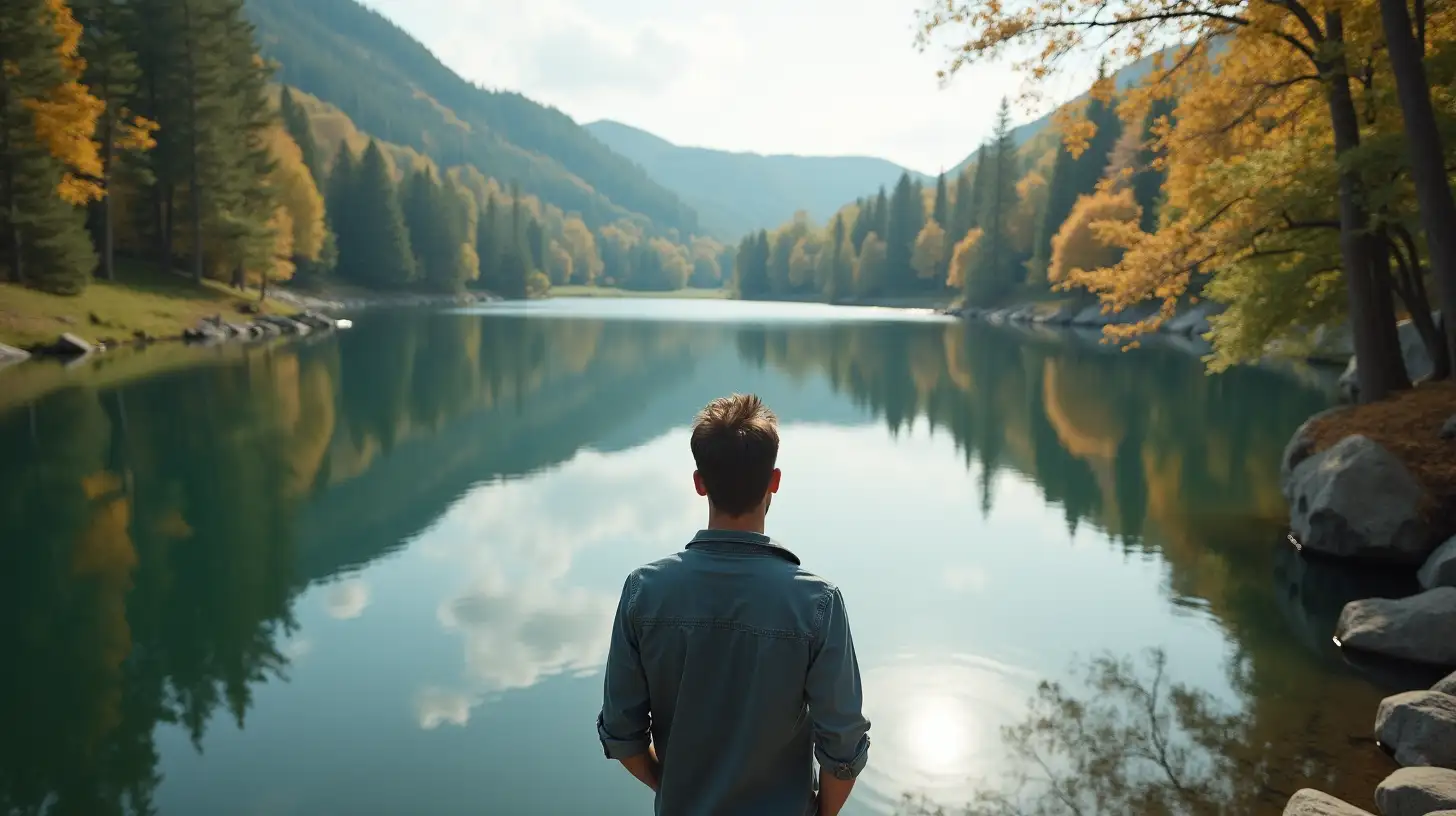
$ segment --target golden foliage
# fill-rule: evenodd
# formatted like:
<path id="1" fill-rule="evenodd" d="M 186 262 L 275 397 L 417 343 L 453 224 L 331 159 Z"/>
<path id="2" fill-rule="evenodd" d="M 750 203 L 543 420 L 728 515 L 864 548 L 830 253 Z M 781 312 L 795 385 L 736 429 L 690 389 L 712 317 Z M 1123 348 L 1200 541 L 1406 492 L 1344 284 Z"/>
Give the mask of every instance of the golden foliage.
<path id="1" fill-rule="evenodd" d="M 920 278 L 930 278 L 938 275 L 946 254 L 946 233 L 933 218 L 929 218 L 915 240 L 910 264 Z"/>
<path id="2" fill-rule="evenodd" d="M 963 287 L 975 262 L 976 248 L 983 233 L 980 228 L 973 228 L 954 247 L 948 273 L 947 286 L 954 289 L 958 289 Z"/>
<path id="3" fill-rule="evenodd" d="M 64 0 L 47 0 L 46 9 L 60 41 L 57 48 L 66 78 L 42 97 L 25 100 L 25 106 L 31 110 L 36 138 L 66 169 L 57 189 L 58 195 L 70 204 L 80 205 L 102 198 L 105 192 L 98 182 L 103 170 L 98 145 L 94 139 L 97 123 L 106 106 L 80 82 L 86 62 L 78 55 L 82 29 Z"/>
<path id="4" fill-rule="evenodd" d="M 1121 256 L 1121 246 L 1107 241 L 1104 224 L 1124 225 L 1130 222 L 1135 227 L 1141 212 L 1133 197 L 1132 190 L 1125 189 L 1117 192 L 1100 191 L 1079 197 L 1067 219 L 1052 240 L 1052 254 L 1047 279 L 1054 284 L 1072 284 L 1089 274 L 1095 275 L 1116 264 Z"/>
<path id="5" fill-rule="evenodd" d="M 300 149 L 280 125 L 274 125 L 265 133 L 265 140 L 274 162 L 268 183 L 275 189 L 280 208 L 287 216 L 287 222 L 280 220 L 278 227 L 288 227 L 288 246 L 283 248 L 281 235 L 277 254 L 317 261 L 325 239 L 324 199 L 303 160 Z"/>

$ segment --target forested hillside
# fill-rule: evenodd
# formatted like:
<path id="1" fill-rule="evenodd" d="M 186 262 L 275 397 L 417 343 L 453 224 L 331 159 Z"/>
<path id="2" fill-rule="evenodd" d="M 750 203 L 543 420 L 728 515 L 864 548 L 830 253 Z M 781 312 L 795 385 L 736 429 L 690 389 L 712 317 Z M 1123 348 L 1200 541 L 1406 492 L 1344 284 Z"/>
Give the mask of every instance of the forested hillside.
<path id="1" fill-rule="evenodd" d="M 704 230 L 724 240 L 781 223 L 802 209 L 814 220 L 824 220 L 833 214 L 846 200 L 878 186 L 892 184 L 906 169 L 880 158 L 846 156 L 759 155 L 676 145 L 652 134 L 617 122 L 605 120 L 586 124 L 586 129 L 614 150 L 643 166 L 653 178 L 670 188 L 695 209 Z"/>
<path id="2" fill-rule="evenodd" d="M 1126 139 L 1111 97 L 1069 104 L 1069 111 L 1081 106 L 1080 116 L 1100 127 L 1084 144 L 1063 144 L 1055 130 L 1046 131 L 1018 146 L 1007 103 L 1001 106 L 993 139 L 979 151 L 982 158 L 960 173 L 943 175 L 928 185 L 904 173 L 892 187 L 847 204 L 823 225 L 801 212 L 785 225 L 744 237 L 737 253 L 738 290 L 746 297 L 817 297 L 832 301 L 964 296 L 972 304 L 994 304 L 1035 289 L 1046 293 L 1048 282 L 1062 279 L 1066 263 L 1081 262 L 1071 254 L 1056 256 L 1054 243 L 1080 196 L 1093 193 L 1109 168 L 1121 177 L 1126 172 L 1150 218 L 1156 211 L 1161 179 L 1138 146 L 1157 118 L 1141 123 Z"/>
<path id="3" fill-rule="evenodd" d="M 517 181 L 524 190 L 569 211 L 578 211 L 590 227 L 598 228 L 634 213 L 646 217 L 643 226 L 662 234 L 672 228 L 685 236 L 696 231 L 696 213 L 632 162 L 612 152 L 564 114 L 514 93 L 487 91 L 463 79 L 438 60 L 426 47 L 381 15 L 352 0 L 247 0 L 247 14 L 256 26 L 262 55 L 279 64 L 277 78 L 339 107 L 364 131 L 382 140 L 414 148 L 444 166 L 472 164 L 493 177 Z"/>

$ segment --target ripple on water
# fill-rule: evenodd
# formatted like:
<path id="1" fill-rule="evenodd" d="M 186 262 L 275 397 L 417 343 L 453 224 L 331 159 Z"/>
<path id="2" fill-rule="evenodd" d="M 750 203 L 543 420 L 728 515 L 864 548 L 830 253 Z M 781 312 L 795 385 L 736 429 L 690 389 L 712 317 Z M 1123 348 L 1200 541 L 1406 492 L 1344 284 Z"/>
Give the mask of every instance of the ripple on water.
<path id="1" fill-rule="evenodd" d="M 995 780 L 1006 764 L 1001 728 L 1019 722 L 1039 678 L 1035 673 L 978 656 L 905 654 L 863 671 L 866 716 L 871 720 L 871 760 L 860 781 L 867 804 L 888 813 L 906 792 L 946 806 L 967 803 L 987 780 Z"/>

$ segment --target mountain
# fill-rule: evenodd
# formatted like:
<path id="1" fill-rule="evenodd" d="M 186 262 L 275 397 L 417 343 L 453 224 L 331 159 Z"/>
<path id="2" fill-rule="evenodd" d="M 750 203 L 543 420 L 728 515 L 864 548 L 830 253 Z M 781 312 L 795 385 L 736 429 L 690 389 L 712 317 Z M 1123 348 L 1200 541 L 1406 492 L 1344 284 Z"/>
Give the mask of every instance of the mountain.
<path id="1" fill-rule="evenodd" d="M 258 45 L 265 58 L 277 63 L 276 81 L 301 89 L 339 108 L 365 132 L 422 153 L 443 167 L 471 164 L 503 183 L 519 182 L 523 190 L 568 211 L 578 211 L 589 226 L 598 227 L 625 217 L 652 224 L 659 232 L 674 229 L 684 235 L 697 232 L 697 216 L 693 209 L 628 159 L 613 152 L 565 114 L 515 93 L 490 91 L 466 81 L 437 59 L 426 47 L 383 16 L 351 0 L 246 0 L 246 13 L 256 28 Z"/>
<path id="2" fill-rule="evenodd" d="M 750 231 L 774 227 L 792 217 L 794 212 L 802 209 L 819 222 L 827 219 L 845 203 L 881 185 L 892 186 L 906 169 L 886 160 L 867 157 L 830 157 L 742 153 L 676 145 L 645 131 L 615 121 L 606 120 L 585 124 L 585 128 L 604 144 L 644 168 L 649 176 L 673 191 L 698 212 L 704 230 L 724 240 L 734 240 Z M 925 178 L 911 170 L 912 177 Z"/>

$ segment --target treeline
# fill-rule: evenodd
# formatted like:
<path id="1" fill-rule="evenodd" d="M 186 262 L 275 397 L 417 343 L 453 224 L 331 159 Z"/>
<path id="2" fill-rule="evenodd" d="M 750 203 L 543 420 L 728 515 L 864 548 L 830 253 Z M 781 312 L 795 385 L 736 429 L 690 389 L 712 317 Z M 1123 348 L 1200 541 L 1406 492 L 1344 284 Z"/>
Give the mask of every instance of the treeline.
<path id="1" fill-rule="evenodd" d="M 345 142 L 330 151 L 317 141 L 308 113 L 287 87 L 270 102 L 271 67 L 260 59 L 240 0 L 29 0 L 0 5 L 0 52 L 6 53 L 8 85 L 0 103 L 5 135 L 0 147 L 0 278 L 61 294 L 78 294 L 95 273 L 114 281 L 118 254 L 148 259 L 162 269 L 184 268 L 198 281 L 208 278 L 266 293 L 270 283 L 299 276 L 315 283 L 330 275 L 369 287 L 454 292 L 472 285 L 513 298 L 542 293 L 554 283 L 604 283 L 632 288 L 659 289 L 721 285 L 724 249 L 706 238 L 649 237 L 637 220 L 623 218 L 591 232 L 582 219 L 500 185 L 469 164 L 443 173 L 430 160 L 400 168 L 372 141 L 357 156 Z"/>
<path id="2" fill-rule="evenodd" d="M 1120 123 L 1154 122 L 1126 153 L 1151 159 L 1133 161 L 1133 169 L 1166 173 L 1159 206 L 1151 208 L 1135 172 L 1108 173 L 1092 194 L 1079 198 L 1052 248 L 1051 272 L 1058 272 L 1056 253 L 1092 250 L 1086 258 L 1062 264 L 1059 285 L 1090 291 L 1110 310 L 1140 308 L 1149 317 L 1112 329 L 1114 337 L 1131 337 L 1157 326 L 1191 298 L 1203 295 L 1227 308 L 1212 321 L 1216 367 L 1262 356 L 1272 348 L 1301 349 L 1313 344 L 1317 328 L 1348 329 L 1355 352 L 1361 400 L 1377 400 L 1410 386 L 1396 320 L 1405 313 L 1433 361 L 1434 379 L 1448 378 L 1456 346 L 1456 210 L 1449 169 L 1456 166 L 1456 146 L 1449 138 L 1456 116 L 1447 92 L 1456 75 L 1449 53 L 1456 42 L 1456 8 L 1417 0 L 1362 0 L 1334 8 L 1293 0 L 1256 0 L 1238 8 L 1192 9 L 1167 2 L 1107 14 L 1092 0 L 1067 3 L 1039 2 L 1012 15 L 999 5 L 952 2 L 925 12 L 920 26 L 925 38 L 953 31 L 963 39 L 952 68 L 991 58 L 1004 47 L 1030 49 L 1034 80 L 1050 75 L 1068 54 L 1100 49 L 1114 59 L 1137 60 L 1166 37 L 1182 44 L 1157 58 L 1151 72 L 1114 103 Z M 1097 141 L 1111 125 L 1081 120 L 1063 129 L 1069 147 Z M 1110 83 L 1099 82 L 1093 94 L 1111 101 Z M 1432 315 L 1435 304 L 1446 317 L 1443 326 Z"/>
<path id="3" fill-rule="evenodd" d="M 1086 102 L 1085 121 L 1097 124 L 1094 135 L 1050 147 L 1038 140 L 1019 150 L 1012 137 L 1009 107 L 1003 100 L 992 139 L 979 149 L 976 161 L 952 179 L 941 174 L 932 191 L 904 174 L 892 190 L 848 204 L 821 229 L 801 213 L 780 229 L 752 234 L 741 241 L 735 271 L 740 294 L 746 297 L 821 297 L 832 302 L 916 295 L 962 295 L 973 305 L 991 304 L 1065 278 L 1067 269 L 1086 264 L 1094 249 L 1072 239 L 1081 221 L 1072 218 L 1078 199 L 1093 194 L 1108 175 L 1127 176 L 1147 214 L 1156 212 L 1162 177 L 1123 136 L 1114 98 L 1093 97 Z M 1140 137 L 1156 123 L 1151 119 L 1132 134 Z"/>

